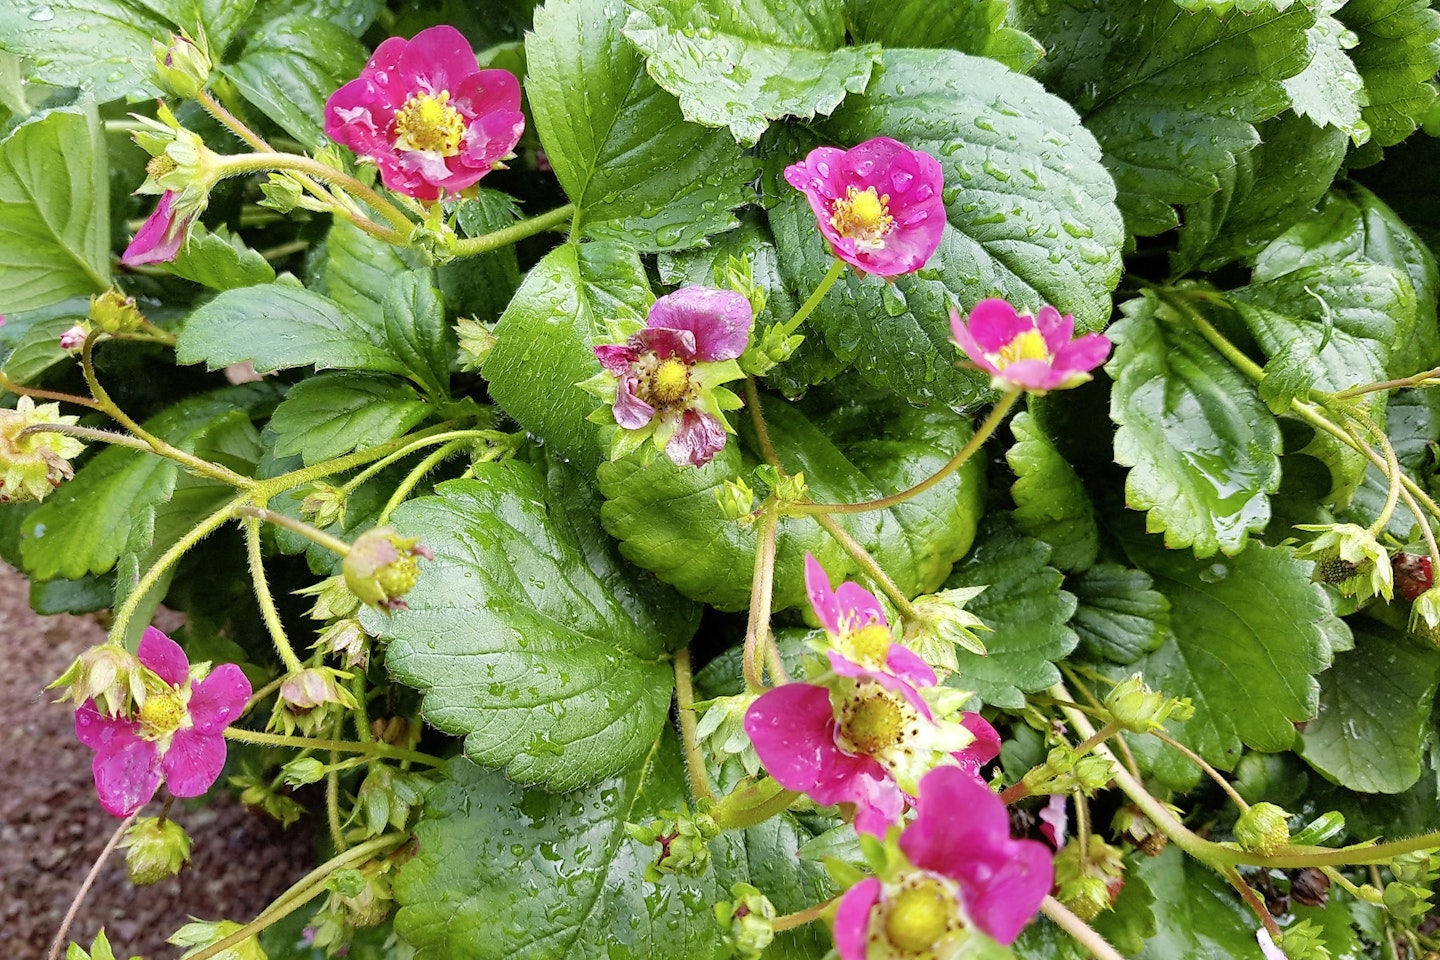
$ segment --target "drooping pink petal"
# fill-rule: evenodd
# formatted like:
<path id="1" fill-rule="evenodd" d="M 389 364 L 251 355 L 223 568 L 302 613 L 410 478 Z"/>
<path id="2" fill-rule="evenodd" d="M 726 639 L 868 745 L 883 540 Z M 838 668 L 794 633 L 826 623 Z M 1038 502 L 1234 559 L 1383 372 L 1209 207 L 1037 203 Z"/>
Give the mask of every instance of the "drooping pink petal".
<path id="1" fill-rule="evenodd" d="M 627 344 L 600 344 L 592 348 L 603 369 L 618 377 L 630 372 L 631 364 L 638 358 L 638 352 Z"/>
<path id="2" fill-rule="evenodd" d="M 231 723 L 239 716 L 252 692 L 251 684 L 237 665 L 227 663 L 217 667 L 206 677 L 194 685 L 188 707 L 193 732 L 218 736 Z"/>
<path id="3" fill-rule="evenodd" d="M 834 922 L 833 939 L 841 960 L 866 960 L 871 914 L 881 895 L 882 884 L 877 878 L 869 877 L 852 886 L 842 897 L 838 905 Z"/>
<path id="4" fill-rule="evenodd" d="M 978 779 L 984 766 L 999 756 L 1001 745 L 1000 736 L 993 726 L 979 714 L 966 711 L 962 716 L 962 724 L 974 737 L 972 743 L 962 750 L 951 754 L 958 762 L 961 769 Z"/>
<path id="5" fill-rule="evenodd" d="M 112 738 L 98 749 L 91 765 L 100 805 L 114 816 L 123 817 L 133 813 L 153 797 L 161 782 L 161 771 L 156 745 L 135 735 L 112 727 Z"/>
<path id="6" fill-rule="evenodd" d="M 712 415 L 693 409 L 686 409 L 681 418 L 679 427 L 666 445 L 665 452 L 676 465 L 701 467 L 707 464 L 725 446 L 726 433 L 722 424 Z"/>
<path id="7" fill-rule="evenodd" d="M 1052 794 L 1046 804 L 1040 811 L 1038 815 L 1042 822 L 1039 829 L 1055 850 L 1065 846 L 1068 829 L 1068 797 L 1064 794 Z"/>
<path id="8" fill-rule="evenodd" d="M 870 668 L 853 661 L 832 649 L 824 651 L 833 672 L 840 676 L 877 683 L 887 690 L 902 696 L 927 720 L 932 720 L 933 716 L 929 706 L 920 695 L 911 682 L 883 669 Z M 932 684 L 934 676 L 932 671 Z"/>
<path id="9" fill-rule="evenodd" d="M 857 832 L 884 838 L 890 826 L 899 822 L 906 806 L 906 795 L 875 760 L 857 757 L 843 781 L 843 791 L 826 792 L 824 782 L 809 792 L 818 804 L 848 802 L 855 806 L 853 825 Z M 840 752 L 838 757 L 849 758 L 847 754 Z M 825 796 L 832 797 L 829 801 L 821 800 Z"/>
<path id="10" fill-rule="evenodd" d="M 938 679 L 934 671 L 918 654 L 901 644 L 891 643 L 886 662 L 887 672 L 917 687 L 928 687 L 937 685 Z"/>
<path id="11" fill-rule="evenodd" d="M 623 428 L 632 430 L 642 428 L 651 422 L 655 414 L 654 408 L 639 398 L 636 393 L 638 378 L 632 373 L 626 373 L 620 377 L 612 410 L 616 423 Z"/>
<path id="12" fill-rule="evenodd" d="M 189 662 L 184 652 L 178 644 L 156 628 L 148 626 L 142 637 L 137 653 L 138 660 L 171 686 L 178 687 L 186 681 L 189 671 Z"/>
<path id="13" fill-rule="evenodd" d="M 226 744 L 222 735 L 203 733 L 193 728 L 176 732 L 173 736 L 169 748 L 161 759 L 167 787 L 174 796 L 185 798 L 199 796 L 206 792 L 220 775 L 226 759 Z"/>
<path id="14" fill-rule="evenodd" d="M 1102 364 L 1109 355 L 1112 345 L 1110 339 L 1102 334 L 1092 332 L 1083 335 L 1056 351 L 1054 365 L 1057 370 L 1069 373 L 1077 372 L 1088 373 Z"/>
<path id="15" fill-rule="evenodd" d="M 979 302 L 969 311 L 965 324 L 970 335 L 983 351 L 988 354 L 997 353 L 1023 333 L 1034 328 L 1033 318 L 1021 316 L 1009 302 L 1000 298 L 987 298 Z M 957 322 L 957 315 L 952 313 L 952 329 Z"/>
<path id="16" fill-rule="evenodd" d="M 696 335 L 692 330 L 661 327 L 648 327 L 635 336 L 635 340 L 645 349 L 652 351 L 661 359 L 677 358 L 686 362 L 694 362 L 697 357 Z"/>
<path id="17" fill-rule="evenodd" d="M 749 300 L 738 292 L 699 286 L 687 286 L 658 299 L 649 309 L 648 326 L 653 332 L 662 329 L 691 331 L 694 338 L 693 360 L 708 362 L 735 359 L 741 355 L 748 344 L 750 331 L 753 324 L 753 313 Z"/>
<path id="18" fill-rule="evenodd" d="M 836 593 L 832 590 L 829 579 L 823 568 L 812 554 L 807 552 L 805 560 L 805 582 L 808 596 L 813 609 L 823 628 L 831 634 L 841 634 L 841 610 Z"/>
<path id="19" fill-rule="evenodd" d="M 122 264 L 130 267 L 147 264 L 174 261 L 193 217 L 176 218 L 172 212 L 175 195 L 174 191 L 165 191 L 155 209 L 138 231 L 121 256 Z"/>
<path id="20" fill-rule="evenodd" d="M 77 738 L 83 745 L 99 750 L 117 742 L 122 742 L 135 737 L 139 728 L 138 724 L 122 717 L 107 717 L 100 713 L 92 700 L 86 700 L 75 712 L 74 727 Z"/>
<path id="21" fill-rule="evenodd" d="M 834 740 L 834 717 L 828 690 L 815 684 L 791 683 L 776 687 L 759 696 L 746 712 L 744 726 L 762 763 L 773 778 L 787 789 L 805 792 L 812 788 L 831 765 L 831 755 L 838 750 Z"/>
<path id="22" fill-rule="evenodd" d="M 1045 341 L 1048 351 L 1053 354 L 1074 338 L 1074 315 L 1062 314 L 1054 307 L 1048 304 L 1041 307 L 1034 319 L 1035 327 Z"/>

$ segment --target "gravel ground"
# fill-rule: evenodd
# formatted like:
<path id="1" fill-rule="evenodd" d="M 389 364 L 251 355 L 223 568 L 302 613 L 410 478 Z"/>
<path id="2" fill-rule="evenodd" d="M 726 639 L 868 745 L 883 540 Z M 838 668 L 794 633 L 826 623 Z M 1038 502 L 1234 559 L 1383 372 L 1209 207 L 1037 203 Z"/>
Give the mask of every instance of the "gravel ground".
<path id="1" fill-rule="evenodd" d="M 43 690 L 82 650 L 104 639 L 104 631 L 84 617 L 38 617 L 29 610 L 25 581 L 0 564 L 0 636 L 5 637 L 6 661 L 0 676 L 0 798 L 0 956 L 9 960 L 42 960 L 81 882 L 118 823 L 97 804 L 90 772 L 91 752 L 74 739 L 70 709 L 51 703 L 54 695 Z M 122 852 L 115 853 L 100 874 L 69 935 L 86 948 L 103 925 L 119 959 L 141 954 L 148 960 L 169 960 L 182 951 L 164 942 L 188 918 L 248 920 L 314 865 L 312 835 L 303 822 L 284 832 L 276 822 L 250 812 L 229 797 L 192 811 L 176 805 L 171 815 L 191 833 L 193 862 L 177 877 L 150 887 L 135 888 L 126 877 Z M 162 804 L 157 800 L 144 812 L 157 815 Z"/>

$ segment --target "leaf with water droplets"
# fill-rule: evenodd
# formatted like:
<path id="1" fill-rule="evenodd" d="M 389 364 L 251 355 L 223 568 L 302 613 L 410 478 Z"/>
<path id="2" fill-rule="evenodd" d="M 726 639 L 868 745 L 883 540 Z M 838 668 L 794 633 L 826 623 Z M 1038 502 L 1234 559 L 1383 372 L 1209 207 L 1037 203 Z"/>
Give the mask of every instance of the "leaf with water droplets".
<path id="1" fill-rule="evenodd" d="M 964 3 L 936 3 L 932 0 L 847 0 L 847 19 L 857 40 L 881 43 L 887 50 L 893 47 L 949 48 L 999 61 L 1017 72 L 1026 72 L 1044 56 L 1044 50 L 1033 37 L 1007 23 L 1010 0 L 970 0 Z"/>
<path id="2" fill-rule="evenodd" d="M 1012 495 L 1016 503 L 1015 518 L 1021 529 L 1052 546 L 1051 564 L 1065 571 L 1082 571 L 1094 563 L 1099 548 L 1098 531 L 1089 497 L 1079 477 L 1028 412 L 1022 411 L 1011 420 L 1010 426 L 1016 441 L 1006 452 L 1006 459 L 1017 478 L 1012 487 Z"/>
<path id="3" fill-rule="evenodd" d="M 1360 153 L 1368 163 L 1379 158 L 1379 149 L 1399 142 L 1412 134 L 1437 96 L 1431 81 L 1440 65 L 1440 51 L 1435 44 L 1440 37 L 1440 15 L 1427 0 L 1348 0 L 1334 15 L 1359 39 L 1349 55 L 1364 82 L 1366 102 L 1361 115 L 1374 137 Z"/>
<path id="4" fill-rule="evenodd" d="M 422 560 L 419 582 L 405 598 L 409 608 L 389 615 L 367 613 L 367 625 L 387 642 L 386 663 L 393 677 L 424 692 L 422 712 L 430 724 L 465 739 L 465 755 L 484 765 L 504 766 L 511 779 L 564 791 L 615 773 L 639 759 L 667 720 L 673 682 L 668 652 L 689 642 L 698 620 L 698 608 L 619 558 L 595 519 L 596 498 L 581 475 L 565 466 L 552 466 L 548 477 L 524 462 L 476 463 L 472 478 L 443 482 L 434 495 L 409 501 L 394 512 L 391 524 L 435 552 L 434 561 Z"/>

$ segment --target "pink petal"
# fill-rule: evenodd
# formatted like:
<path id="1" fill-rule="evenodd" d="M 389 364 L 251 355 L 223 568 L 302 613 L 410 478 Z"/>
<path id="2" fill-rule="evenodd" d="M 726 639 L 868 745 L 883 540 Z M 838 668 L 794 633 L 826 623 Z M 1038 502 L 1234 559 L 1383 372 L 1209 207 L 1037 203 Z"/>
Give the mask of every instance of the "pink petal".
<path id="1" fill-rule="evenodd" d="M 1064 794 L 1052 794 L 1038 815 L 1042 823 L 1039 829 L 1053 847 L 1058 850 L 1065 845 L 1068 828 L 1068 797 Z"/>
<path id="2" fill-rule="evenodd" d="M 1053 365 L 1057 370 L 1065 372 L 1090 372 L 1103 363 L 1108 356 L 1112 345 L 1108 337 L 1094 332 L 1086 334 L 1062 347 L 1056 352 Z"/>
<path id="3" fill-rule="evenodd" d="M 115 729 L 114 737 L 97 751 L 92 766 L 94 780 L 101 805 L 114 816 L 124 817 L 136 811 L 153 797 L 161 781 L 160 765 L 155 744 L 130 733 L 123 734 Z"/>
<path id="4" fill-rule="evenodd" d="M 636 392 L 638 378 L 632 374 L 627 374 L 620 379 L 612 409 L 615 420 L 623 428 L 632 430 L 641 428 L 650 423 L 655 414 L 654 408 L 637 397 Z"/>
<path id="5" fill-rule="evenodd" d="M 978 713 L 964 712 L 961 723 L 975 738 L 969 746 L 952 754 L 959 763 L 961 769 L 978 779 L 982 767 L 999 756 L 1001 745 L 1000 736 L 993 726 Z"/>
<path id="6" fill-rule="evenodd" d="M 871 624 L 888 625 L 883 608 L 873 594 L 853 582 L 845 581 L 836 590 L 836 598 L 839 606 L 842 628 L 851 631 L 857 630 Z"/>
<path id="7" fill-rule="evenodd" d="M 950 320 L 953 336 L 957 344 L 970 360 L 980 368 L 988 373 L 995 374 L 999 372 L 997 367 L 986 358 L 985 352 L 970 333 L 968 328 L 959 313 L 952 309 L 950 313 Z"/>
<path id="8" fill-rule="evenodd" d="M 696 334 L 692 330 L 650 326 L 636 335 L 635 340 L 644 349 L 652 350 L 662 359 L 678 358 L 687 362 L 694 362 L 697 358 Z"/>
<path id="9" fill-rule="evenodd" d="M 170 746 L 161 761 L 164 769 L 166 785 L 172 794 L 182 798 L 200 796 L 210 788 L 221 773 L 226 759 L 226 745 L 223 736 L 203 733 L 193 728 L 179 731 L 172 738 Z"/>
<path id="10" fill-rule="evenodd" d="M 184 652 L 178 644 L 154 627 L 147 627 L 138 648 L 137 656 L 141 663 L 154 672 L 164 681 L 174 687 L 180 686 L 188 679 L 189 662 Z"/>
<path id="11" fill-rule="evenodd" d="M 901 849 L 915 866 L 961 879 L 973 873 L 977 863 L 984 863 L 1005 852 L 1010 839 L 1009 817 L 1003 802 L 987 787 L 958 767 L 942 766 L 925 775 L 920 782 L 917 815 L 900 839 Z"/>
<path id="12" fill-rule="evenodd" d="M 891 826 L 899 823 L 905 808 L 906 800 L 904 793 L 876 762 L 869 758 L 862 758 L 869 764 L 851 772 L 845 782 L 845 793 L 827 794 L 820 784 L 809 793 L 819 803 L 849 802 L 854 804 L 855 810 L 853 825 L 857 832 L 884 838 Z M 833 797 L 828 801 L 820 798 L 828 795 Z"/>
<path id="13" fill-rule="evenodd" d="M 933 720 L 933 715 L 928 705 L 911 683 L 885 670 L 877 670 L 865 667 L 852 661 L 834 650 L 827 650 L 826 654 L 832 670 L 838 675 L 877 683 L 887 690 L 901 695 L 927 720 Z"/>
<path id="14" fill-rule="evenodd" d="M 744 721 L 745 729 L 766 769 L 774 779 L 787 789 L 807 792 L 832 765 L 832 755 L 839 752 L 834 740 L 834 716 L 827 688 L 805 683 L 790 683 L 773 688 L 757 698 L 747 711 Z"/>
<path id="15" fill-rule="evenodd" d="M 841 960 L 866 960 L 871 912 L 881 896 L 881 883 L 877 878 L 871 877 L 861 881 L 847 891 L 839 902 L 834 921 L 833 939 Z"/>
<path id="16" fill-rule="evenodd" d="M 206 734 L 219 734 L 240 715 L 252 692 L 251 685 L 241 669 L 234 664 L 222 664 L 194 686 L 188 708 L 194 731 Z"/>
<path id="17" fill-rule="evenodd" d="M 726 441 L 726 433 L 723 426 L 712 415 L 688 408 L 683 414 L 680 425 L 667 444 L 665 450 L 668 457 L 677 465 L 701 467 L 709 463 L 718 452 L 724 448 Z"/>
<path id="18" fill-rule="evenodd" d="M 96 707 L 93 700 L 86 700 L 75 712 L 74 727 L 77 738 L 84 745 L 98 750 L 107 749 L 116 742 L 123 742 L 136 737 L 139 729 L 138 723 L 119 717 L 107 717 L 101 714 Z"/>
<path id="19" fill-rule="evenodd" d="M 808 596 L 817 617 L 826 631 L 832 634 L 841 634 L 840 606 L 836 594 L 831 588 L 829 579 L 823 568 L 812 554 L 807 552 L 805 560 L 805 582 Z"/>
<path id="20" fill-rule="evenodd" d="M 454 27 L 442 24 L 421 31 L 413 36 L 401 53 L 398 64 L 399 79 L 408 91 L 438 94 L 443 91 L 457 92 L 466 79 L 479 71 L 474 51 L 463 35 Z"/>
<path id="21" fill-rule="evenodd" d="M 593 351 L 604 369 L 608 372 L 618 377 L 629 373 L 631 365 L 637 357 L 636 350 L 625 344 L 601 344 L 593 347 Z"/>
<path id="22" fill-rule="evenodd" d="M 887 658 L 886 665 L 889 672 L 917 687 L 928 687 L 937 685 L 938 679 L 934 671 L 918 654 L 901 644 L 892 643 Z"/>
<path id="23" fill-rule="evenodd" d="M 1054 880 L 1053 856 L 1042 843 L 1029 840 L 1016 840 L 1011 842 L 1008 856 L 996 865 L 997 869 L 982 880 L 968 882 L 962 877 L 960 882 L 966 910 L 982 931 L 1003 945 L 1011 944 L 1029 920 L 1036 915 L 1044 898 L 1052 888 Z"/>
<path id="24" fill-rule="evenodd" d="M 700 286 L 687 286 L 658 299 L 649 309 L 648 326 L 652 333 L 667 329 L 692 332 L 694 345 L 691 358 L 703 362 L 735 359 L 743 353 L 748 343 L 753 320 L 752 308 L 747 298 L 737 292 Z"/>
<path id="25" fill-rule="evenodd" d="M 1048 352 L 1053 355 L 1062 347 L 1071 342 L 1074 334 L 1074 317 L 1069 314 L 1062 315 L 1055 307 L 1047 304 L 1042 307 L 1035 317 L 1035 326 L 1045 342 Z"/>
<path id="26" fill-rule="evenodd" d="M 1008 301 L 1000 298 L 988 298 L 979 302 L 968 312 L 967 331 L 985 354 L 995 354 L 1024 332 L 1034 329 L 1033 318 L 1022 317 Z"/>
<path id="27" fill-rule="evenodd" d="M 1066 377 L 1065 373 L 1054 369 L 1051 362 L 1040 359 L 1022 359 L 1010 363 L 994 377 L 1017 387 L 1034 391 L 1046 391 L 1057 388 Z"/>
<path id="28" fill-rule="evenodd" d="M 122 264 L 130 267 L 152 263 L 174 261 L 186 231 L 192 218 L 174 219 L 171 212 L 175 196 L 174 191 L 165 191 L 155 209 L 138 231 L 122 255 Z"/>

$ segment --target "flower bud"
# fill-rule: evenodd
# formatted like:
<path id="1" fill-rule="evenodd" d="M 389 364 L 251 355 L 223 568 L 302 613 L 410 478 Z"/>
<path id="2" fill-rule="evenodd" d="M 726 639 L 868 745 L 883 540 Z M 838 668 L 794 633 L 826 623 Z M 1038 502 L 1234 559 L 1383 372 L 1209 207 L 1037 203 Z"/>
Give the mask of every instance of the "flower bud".
<path id="1" fill-rule="evenodd" d="M 1154 857 L 1162 853 L 1170 840 L 1140 808 L 1130 803 L 1118 809 L 1112 819 L 1112 828 L 1119 837 L 1133 843 L 1148 856 Z M 1178 808 L 1168 803 L 1161 804 L 1178 818 L 1181 814 Z"/>
<path id="2" fill-rule="evenodd" d="M 1081 845 L 1074 839 L 1057 853 L 1054 860 L 1055 869 L 1056 897 L 1077 915 L 1088 923 L 1105 910 L 1110 908 L 1124 885 L 1125 866 L 1120 850 L 1092 835 L 1085 845 L 1083 858 Z"/>
<path id="3" fill-rule="evenodd" d="M 742 477 L 731 481 L 725 481 L 713 491 L 715 498 L 725 519 L 745 523 L 753 520 L 754 492 Z"/>
<path id="4" fill-rule="evenodd" d="M 14 409 L 0 409 L 0 477 L 0 502 L 42 501 L 53 489 L 74 475 L 69 461 L 84 450 L 84 445 L 74 438 L 57 432 L 23 432 L 30 428 L 50 424 L 75 425 L 77 416 L 60 416 L 58 404 L 50 403 L 37 406 L 29 396 L 20 396 Z"/>
<path id="5" fill-rule="evenodd" d="M 420 574 L 417 558 L 434 559 L 434 554 L 427 548 L 419 546 L 419 538 L 401 537 L 392 527 L 377 527 L 363 533 L 354 542 L 342 565 L 345 583 L 360 600 L 375 608 L 388 611 L 406 609 L 406 604 L 399 598 L 412 589 Z"/>
<path id="6" fill-rule="evenodd" d="M 282 770 L 283 781 L 289 786 L 300 786 L 317 782 L 325 776 L 326 768 L 322 762 L 312 757 L 302 757 L 285 764 Z"/>
<path id="7" fill-rule="evenodd" d="M 702 875 L 708 868 L 710 859 L 708 842 L 719 835 L 720 829 L 713 818 L 704 813 L 691 814 L 683 805 L 679 812 L 660 810 L 660 817 L 647 826 L 625 823 L 625 832 L 633 839 L 647 845 L 658 844 L 660 848 L 658 860 L 646 866 L 645 880 L 657 883 L 662 874 Z"/>
<path id="8" fill-rule="evenodd" d="M 176 875 L 191 858 L 191 841 L 183 828 L 176 821 L 150 817 L 138 818 L 126 831 L 119 846 L 127 850 L 126 861 L 130 880 L 136 885 L 149 885 Z"/>
<path id="9" fill-rule="evenodd" d="M 370 638 L 358 621 L 352 618 L 348 618 L 331 623 L 319 635 L 315 648 L 323 651 L 328 654 L 339 657 L 346 668 L 365 669 L 368 665 L 370 646 Z"/>
<path id="10" fill-rule="evenodd" d="M 749 776 L 757 775 L 762 765 L 744 726 L 745 714 L 758 697 L 756 693 L 745 693 L 732 696 L 717 698 L 709 702 L 696 727 L 696 737 L 721 764 L 732 757 L 738 757 Z"/>
<path id="11" fill-rule="evenodd" d="M 740 358 L 738 363 L 746 373 L 755 376 L 765 376 L 779 364 L 789 359 L 804 341 L 803 334 L 787 334 L 781 325 L 769 325 L 763 329 Z"/>
<path id="12" fill-rule="evenodd" d="M 419 725 L 402 716 L 393 715 L 386 717 L 378 717 L 371 721 L 371 732 L 378 741 L 406 749 L 413 749 L 421 738 L 422 731 Z"/>
<path id="13" fill-rule="evenodd" d="M 316 620 L 328 621 L 350 617 L 356 613 L 360 606 L 360 599 L 348 588 L 342 576 L 332 576 L 310 587 L 294 591 L 298 595 L 315 596 L 317 600 L 307 615 Z"/>
<path id="14" fill-rule="evenodd" d="M 1440 587 L 1432 587 L 1415 598 L 1411 614 L 1410 631 L 1436 646 L 1440 646 Z"/>
<path id="15" fill-rule="evenodd" d="M 117 644 L 105 643 L 91 648 L 78 655 L 65 672 L 46 688 L 67 687 L 57 702 L 72 701 L 78 706 L 89 700 L 93 700 L 98 711 L 108 718 L 128 713 L 145 699 L 143 668 L 133 654 Z"/>
<path id="16" fill-rule="evenodd" d="M 958 670 L 957 646 L 982 657 L 986 654 L 985 644 L 973 631 L 989 629 L 979 617 L 963 608 L 987 588 L 982 586 L 945 590 L 916 598 L 912 603 L 916 616 L 907 620 L 904 625 L 903 642 L 937 671 L 949 676 Z"/>
<path id="17" fill-rule="evenodd" d="M 1297 525 L 1297 529 L 1321 532 L 1320 536 L 1296 550 L 1296 559 L 1312 559 L 1317 562 L 1312 580 L 1333 585 L 1343 594 L 1363 600 L 1377 595 L 1388 601 L 1393 597 L 1393 576 L 1392 563 L 1388 552 L 1368 530 L 1355 524 L 1321 524 L 1317 525 Z"/>
<path id="18" fill-rule="evenodd" d="M 104 293 L 91 297 L 88 313 L 88 320 L 96 327 L 110 334 L 130 333 L 138 330 L 146 320 L 138 309 L 134 298 L 126 296 L 111 288 Z"/>
<path id="19" fill-rule="evenodd" d="M 191 920 L 166 941 L 174 945 L 193 948 L 182 954 L 180 960 L 190 957 L 201 949 L 229 936 L 242 928 L 241 924 L 231 921 L 205 921 Z M 269 960 L 256 936 L 251 936 L 231 946 L 216 956 L 216 960 Z"/>
<path id="20" fill-rule="evenodd" d="M 194 98 L 207 86 L 213 63 L 203 44 L 204 36 L 198 44 L 182 31 L 180 36 L 171 36 L 168 44 L 156 40 L 152 42 L 156 74 L 161 86 L 176 96 L 187 99 Z"/>
<path id="21" fill-rule="evenodd" d="M 1115 685 L 1105 699 L 1104 706 L 1114 720 L 1126 730 L 1137 733 L 1148 733 L 1162 728 L 1165 721 L 1173 716 L 1177 720 L 1186 720 L 1194 715 L 1194 709 L 1190 699 L 1167 699 L 1160 693 L 1151 691 L 1142 681 L 1141 676 L 1137 673 Z"/>
<path id="22" fill-rule="evenodd" d="M 387 863 L 371 863 L 359 869 L 340 869 L 333 874 L 327 884 L 332 892 L 332 904 L 344 910 L 348 922 L 355 927 L 371 927 L 382 923 L 389 914 L 393 898 Z"/>
<path id="23" fill-rule="evenodd" d="M 1261 802 L 1253 805 L 1239 817 L 1234 829 L 1236 839 L 1242 849 L 1266 856 L 1272 856 L 1289 843 L 1290 837 L 1288 822 L 1290 814 L 1277 805 L 1267 802 Z"/>
<path id="24" fill-rule="evenodd" d="M 463 371 L 470 372 L 479 371 L 489 356 L 498 341 L 491 327 L 473 318 L 458 318 L 455 328 L 457 334 L 460 366 Z"/>
<path id="25" fill-rule="evenodd" d="M 352 710 L 359 706 L 352 694 L 339 683 L 351 675 L 326 667 L 312 667 L 290 674 L 282 683 L 268 729 L 280 729 L 288 736 L 298 729 L 310 736 L 318 735 L 328 727 L 336 710 Z"/>
<path id="26" fill-rule="evenodd" d="M 1313 921 L 1306 919 L 1292 924 L 1284 930 L 1277 945 L 1282 949 L 1287 960 L 1331 960 L 1331 954 L 1321 930 Z"/>
<path id="27" fill-rule="evenodd" d="M 734 885 L 731 890 L 734 901 L 722 901 L 715 904 L 714 913 L 722 932 L 722 937 L 739 960 L 757 960 L 774 938 L 773 922 L 777 915 L 775 907 L 761 891 L 750 884 L 741 882 Z"/>
<path id="28" fill-rule="evenodd" d="M 58 345 L 62 350 L 73 353 L 81 350 L 85 341 L 91 330 L 88 321 L 81 321 L 62 332 L 58 340 Z"/>
<path id="29" fill-rule="evenodd" d="M 412 813 L 420 808 L 424 794 L 433 782 L 422 774 L 414 771 L 401 771 L 385 763 L 373 763 L 356 794 L 356 813 L 361 826 L 369 836 L 378 836 L 388 829 L 401 830 L 406 829 Z"/>
<path id="30" fill-rule="evenodd" d="M 284 792 L 268 777 L 248 772 L 227 778 L 229 785 L 240 790 L 239 799 L 245 806 L 261 810 L 285 826 L 298 821 L 305 812 L 303 807 L 288 796 L 288 789 Z"/>
<path id="31" fill-rule="evenodd" d="M 795 474 L 780 477 L 774 489 L 775 496 L 781 501 L 787 503 L 802 502 L 808 498 L 808 488 L 803 471 Z"/>
<path id="32" fill-rule="evenodd" d="M 1112 761 L 1092 753 L 1077 757 L 1073 748 L 1063 745 L 1050 749 L 1045 763 L 1027 772 L 1022 780 L 1032 795 L 1068 792 L 1079 789 L 1088 794 L 1105 787 L 1113 777 L 1114 770 Z"/>
<path id="33" fill-rule="evenodd" d="M 258 205 L 285 214 L 292 212 L 296 207 L 304 205 L 304 188 L 298 179 L 291 174 L 282 172 L 271 172 L 265 182 L 259 185 L 264 198 L 258 201 Z"/>
<path id="34" fill-rule="evenodd" d="M 319 527 L 324 528 L 343 522 L 346 510 L 347 494 L 340 486 L 317 480 L 306 492 L 300 506 L 301 517 L 309 520 Z"/>

